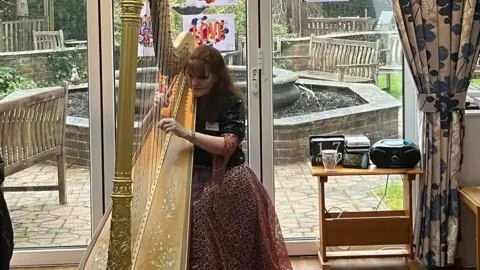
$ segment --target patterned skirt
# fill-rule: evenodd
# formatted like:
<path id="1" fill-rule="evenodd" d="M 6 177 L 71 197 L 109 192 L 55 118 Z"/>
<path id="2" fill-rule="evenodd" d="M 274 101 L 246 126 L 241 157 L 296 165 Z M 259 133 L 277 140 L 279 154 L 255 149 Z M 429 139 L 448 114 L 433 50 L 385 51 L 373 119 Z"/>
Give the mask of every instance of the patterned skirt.
<path id="1" fill-rule="evenodd" d="M 273 203 L 262 184 L 248 166 L 240 165 L 227 170 L 222 184 L 212 184 L 212 169 L 208 167 L 194 167 L 193 176 L 192 199 L 192 221 L 190 245 L 190 269 L 213 270 L 287 270 L 292 269 L 278 219 L 275 212 Z"/>
<path id="2" fill-rule="evenodd" d="M 2 190 L 0 190 L 0 269 L 3 270 L 9 269 L 10 262 L 13 252 L 14 245 L 13 238 L 14 233 L 13 232 L 12 224 L 11 220 L 4 196 Z M 0 184 L 3 182 L 0 178 Z"/>

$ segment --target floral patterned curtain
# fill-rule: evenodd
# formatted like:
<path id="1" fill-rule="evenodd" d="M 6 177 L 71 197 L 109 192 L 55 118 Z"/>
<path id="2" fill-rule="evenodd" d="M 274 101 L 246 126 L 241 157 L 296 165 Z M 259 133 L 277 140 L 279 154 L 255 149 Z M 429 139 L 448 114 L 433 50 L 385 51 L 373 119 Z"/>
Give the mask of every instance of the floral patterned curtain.
<path id="1" fill-rule="evenodd" d="M 392 4 L 403 45 L 404 52 L 418 90 L 418 106 L 423 115 L 421 124 L 423 128 L 422 132 L 423 168 L 425 173 L 421 178 L 415 228 L 415 254 L 425 265 L 442 267 L 454 263 L 459 231 L 459 200 L 458 193 L 462 160 L 462 152 L 464 132 L 464 118 L 466 94 L 477 61 L 480 48 L 480 0 L 392 0 Z"/>

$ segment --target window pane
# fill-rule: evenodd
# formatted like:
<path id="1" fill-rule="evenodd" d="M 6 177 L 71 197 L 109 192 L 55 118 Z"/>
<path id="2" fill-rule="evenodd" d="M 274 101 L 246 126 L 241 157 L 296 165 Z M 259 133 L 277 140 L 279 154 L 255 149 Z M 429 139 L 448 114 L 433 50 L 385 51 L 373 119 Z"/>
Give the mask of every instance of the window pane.
<path id="1" fill-rule="evenodd" d="M 273 77 L 275 189 L 276 207 L 285 238 L 318 238 L 318 180 L 311 176 L 307 165 L 309 148 L 308 135 L 365 135 L 372 144 L 381 139 L 403 137 L 402 100 L 402 51 L 391 7 L 389 1 L 308 1 L 272 0 L 272 19 L 274 71 Z M 332 177 L 326 185 L 326 208 L 331 212 L 354 211 L 372 211 L 386 209 L 397 209 L 402 207 L 402 185 L 398 177 L 390 177 L 387 196 L 381 200 L 385 193 L 386 177 L 353 176 L 340 178 Z"/>
<path id="2" fill-rule="evenodd" d="M 40 0 L 18 1 L 7 0 L 14 8 L 12 12 L 2 13 L 0 48 L 0 116 L 2 122 L 0 141 L 1 154 L 6 164 L 5 195 L 12 219 L 15 233 L 15 249 L 44 248 L 88 245 L 91 236 L 90 213 L 90 180 L 89 159 L 90 149 L 88 68 L 87 61 L 87 35 L 85 1 L 81 0 L 66 0 L 46 1 Z M 65 80 L 70 82 L 67 100 L 65 90 L 59 85 Z"/>

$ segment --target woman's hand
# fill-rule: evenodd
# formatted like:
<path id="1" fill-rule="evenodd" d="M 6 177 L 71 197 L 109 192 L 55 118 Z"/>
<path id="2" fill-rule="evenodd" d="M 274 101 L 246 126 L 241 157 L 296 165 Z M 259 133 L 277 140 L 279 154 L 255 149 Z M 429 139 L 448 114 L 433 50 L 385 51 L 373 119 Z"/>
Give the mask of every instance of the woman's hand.
<path id="1" fill-rule="evenodd" d="M 170 118 L 164 118 L 159 121 L 158 125 L 163 131 L 167 132 L 171 132 L 181 138 L 187 139 L 191 132 L 176 122 L 174 119 Z"/>
<path id="2" fill-rule="evenodd" d="M 168 94 L 157 92 L 159 91 L 155 91 L 154 100 L 154 104 L 160 108 L 164 108 L 169 106 L 169 100 L 171 93 L 170 91 Z"/>

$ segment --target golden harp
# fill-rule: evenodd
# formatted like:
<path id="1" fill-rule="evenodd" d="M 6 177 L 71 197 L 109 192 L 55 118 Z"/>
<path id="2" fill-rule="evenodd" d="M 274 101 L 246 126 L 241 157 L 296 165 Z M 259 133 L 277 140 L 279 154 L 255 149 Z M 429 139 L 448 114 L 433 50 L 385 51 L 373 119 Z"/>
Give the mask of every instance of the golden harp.
<path id="1" fill-rule="evenodd" d="M 193 161 L 193 145 L 171 134 L 165 134 L 156 126 L 160 116 L 160 110 L 153 100 L 153 93 L 163 86 L 167 85 L 171 94 L 168 107 L 162 109 L 162 115 L 174 118 L 188 129 L 194 129 L 195 113 L 194 100 L 182 69 L 195 45 L 192 35 L 183 32 L 172 42 L 170 27 L 169 7 L 168 0 L 147 0 L 148 6 L 151 10 L 153 26 L 153 36 L 155 56 L 138 57 L 139 24 L 141 12 L 145 2 L 141 0 L 120 0 L 122 28 L 117 116 L 115 175 L 112 200 L 81 262 L 79 269 L 109 269 L 113 270 L 132 269 L 171 269 L 176 270 L 188 268 L 188 254 L 192 165 Z"/>

